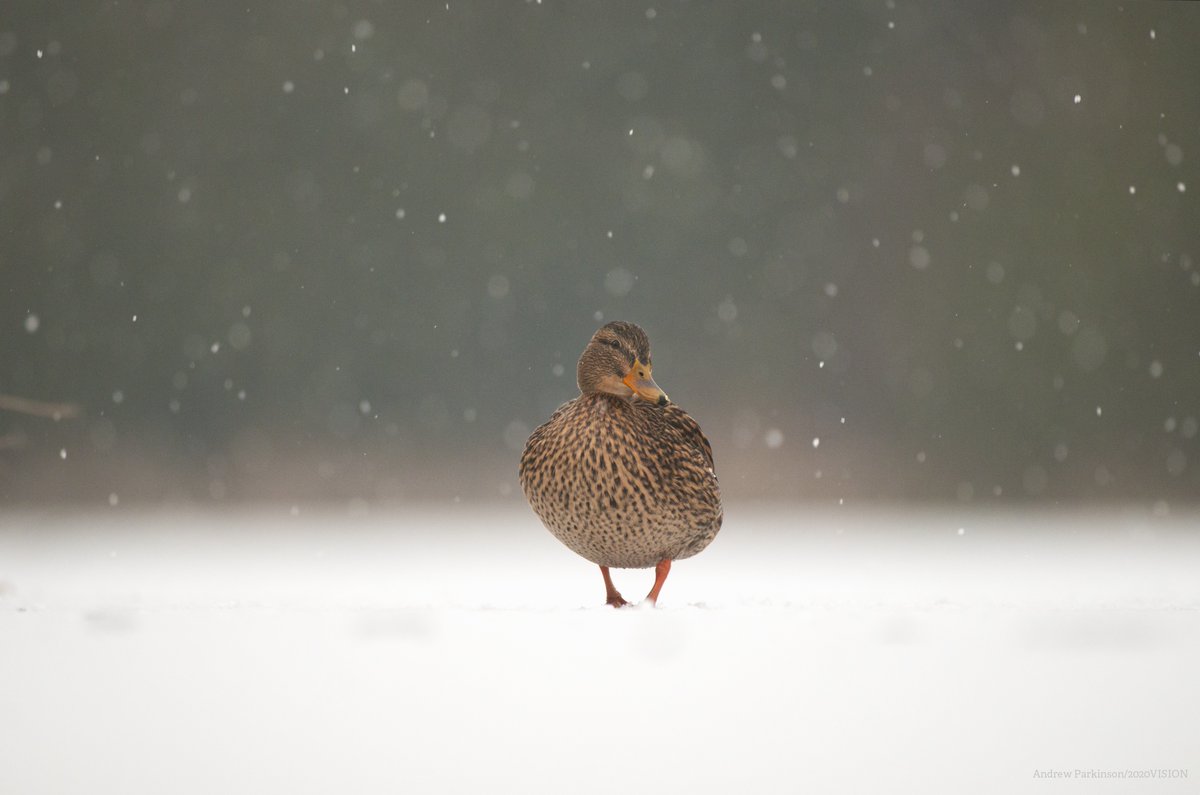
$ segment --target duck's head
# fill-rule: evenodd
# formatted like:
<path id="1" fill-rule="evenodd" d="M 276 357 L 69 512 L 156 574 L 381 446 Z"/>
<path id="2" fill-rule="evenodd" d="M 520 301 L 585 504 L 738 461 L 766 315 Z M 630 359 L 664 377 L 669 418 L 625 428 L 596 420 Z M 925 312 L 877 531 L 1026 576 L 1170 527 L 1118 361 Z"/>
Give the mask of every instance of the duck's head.
<path id="1" fill-rule="evenodd" d="M 653 380 L 649 338 L 637 324 L 620 321 L 613 321 L 600 328 L 592 337 L 579 360 L 577 368 L 577 382 L 581 393 L 605 393 L 623 397 L 635 397 L 662 406 L 668 403 L 669 399 Z"/>

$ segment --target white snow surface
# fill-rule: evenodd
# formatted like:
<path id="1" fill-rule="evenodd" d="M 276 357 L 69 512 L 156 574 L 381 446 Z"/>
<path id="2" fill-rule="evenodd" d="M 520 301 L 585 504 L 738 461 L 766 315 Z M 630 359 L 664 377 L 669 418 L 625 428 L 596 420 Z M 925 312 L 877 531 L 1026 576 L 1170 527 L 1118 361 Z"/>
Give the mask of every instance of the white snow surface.
<path id="1" fill-rule="evenodd" d="M 268 509 L 239 513 L 6 514 L 0 517 L 0 793 L 607 793 L 1069 793 L 1200 792 L 1200 524 L 1195 516 L 1152 519 L 1136 512 L 1028 513 L 865 511 L 730 507 L 723 532 L 705 553 L 674 565 L 657 608 L 605 608 L 600 573 L 557 543 L 528 511 L 507 507 L 356 515 Z M 1158 771 L 1183 768 L 1186 779 L 1076 779 L 1073 771 Z M 614 571 L 618 587 L 632 600 L 650 589 L 653 572 Z M 1033 775 L 1051 769 L 1073 775 L 1048 782 Z"/>

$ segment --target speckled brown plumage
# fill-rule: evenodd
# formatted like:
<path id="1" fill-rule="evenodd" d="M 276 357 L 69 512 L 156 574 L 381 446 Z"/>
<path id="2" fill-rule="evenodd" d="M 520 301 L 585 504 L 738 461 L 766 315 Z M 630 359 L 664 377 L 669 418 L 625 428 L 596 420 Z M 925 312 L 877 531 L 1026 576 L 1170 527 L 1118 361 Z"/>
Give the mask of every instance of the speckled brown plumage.
<path id="1" fill-rule="evenodd" d="M 520 461 L 520 481 L 528 501 L 549 530 L 570 549 L 602 567 L 646 568 L 695 555 L 711 543 L 721 526 L 722 508 L 711 448 L 696 421 L 681 408 L 668 402 L 650 377 L 649 341 L 642 330 L 633 324 L 615 322 L 600 328 L 581 357 L 578 370 L 581 395 L 561 406 L 547 422 L 532 432 Z M 666 575 L 661 569 L 653 598 Z"/>

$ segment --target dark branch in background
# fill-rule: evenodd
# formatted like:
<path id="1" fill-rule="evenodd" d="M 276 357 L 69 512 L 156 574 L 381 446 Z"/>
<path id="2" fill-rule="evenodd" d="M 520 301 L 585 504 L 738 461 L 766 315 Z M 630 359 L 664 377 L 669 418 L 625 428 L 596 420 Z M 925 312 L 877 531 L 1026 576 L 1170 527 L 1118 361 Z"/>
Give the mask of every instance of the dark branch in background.
<path id="1" fill-rule="evenodd" d="M 19 429 L 0 436 L 0 451 L 24 449 L 28 443 L 28 437 L 24 432 Z"/>
<path id="2" fill-rule="evenodd" d="M 68 403 L 53 403 L 24 398 L 10 395 L 0 394 L 0 411 L 8 411 L 55 420 L 70 419 L 79 416 L 79 408 L 76 404 Z"/>

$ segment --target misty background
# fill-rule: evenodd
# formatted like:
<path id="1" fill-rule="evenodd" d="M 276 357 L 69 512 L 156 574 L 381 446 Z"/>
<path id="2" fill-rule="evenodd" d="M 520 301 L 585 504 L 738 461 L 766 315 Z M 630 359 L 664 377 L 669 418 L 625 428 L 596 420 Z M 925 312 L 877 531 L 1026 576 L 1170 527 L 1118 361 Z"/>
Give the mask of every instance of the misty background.
<path id="1" fill-rule="evenodd" d="M 362 509 L 388 501 L 520 502 L 516 463 L 527 433 L 575 393 L 574 363 L 595 327 L 614 318 L 643 324 L 653 341 L 656 381 L 705 428 L 727 498 L 805 499 L 830 506 L 907 500 L 954 504 L 1131 502 L 1161 514 L 1200 495 L 1200 179 L 1200 6 L 1186 3 L 732 2 L 118 2 L 8 2 L 0 16 L 0 440 L 0 499 L 9 504 L 108 506 L 331 500 Z"/>

